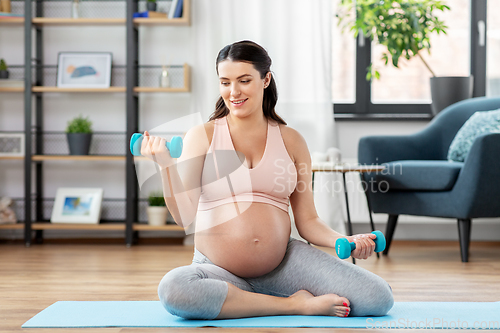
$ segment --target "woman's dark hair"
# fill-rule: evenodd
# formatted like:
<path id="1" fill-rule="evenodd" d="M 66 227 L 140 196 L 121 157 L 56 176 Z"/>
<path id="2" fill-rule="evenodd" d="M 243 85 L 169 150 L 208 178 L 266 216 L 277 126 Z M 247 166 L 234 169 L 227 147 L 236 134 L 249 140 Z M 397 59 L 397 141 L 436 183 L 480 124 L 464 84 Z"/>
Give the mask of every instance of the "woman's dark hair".
<path id="1" fill-rule="evenodd" d="M 270 72 L 270 67 L 272 62 L 267 52 L 264 48 L 252 41 L 245 40 L 225 46 L 219 53 L 216 60 L 216 70 L 218 75 L 218 64 L 221 62 L 226 60 L 251 63 L 258 72 L 260 73 L 261 79 L 264 79 L 267 73 Z M 271 76 L 271 80 L 267 88 L 264 89 L 263 101 L 262 105 L 264 114 L 267 119 L 271 119 L 285 125 L 287 124 L 281 117 L 276 114 L 275 110 L 275 106 L 277 102 L 278 96 L 276 85 L 273 76 Z M 216 108 L 210 117 L 209 121 L 224 117 L 230 113 L 221 95 L 216 103 Z"/>

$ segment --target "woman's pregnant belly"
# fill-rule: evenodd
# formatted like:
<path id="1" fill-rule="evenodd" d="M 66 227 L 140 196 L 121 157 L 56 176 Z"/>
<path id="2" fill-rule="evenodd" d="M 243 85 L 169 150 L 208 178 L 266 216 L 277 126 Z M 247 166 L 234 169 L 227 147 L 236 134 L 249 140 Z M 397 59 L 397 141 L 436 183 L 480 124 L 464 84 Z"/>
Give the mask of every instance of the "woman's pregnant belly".
<path id="1" fill-rule="evenodd" d="M 291 231 L 291 223 L 288 213 L 274 206 L 263 203 L 240 202 L 240 203 L 223 205 L 209 211 L 198 212 L 196 224 L 195 241 L 195 247 L 215 264 L 240 277 L 257 277 L 270 272 L 278 266 L 284 257 Z"/>

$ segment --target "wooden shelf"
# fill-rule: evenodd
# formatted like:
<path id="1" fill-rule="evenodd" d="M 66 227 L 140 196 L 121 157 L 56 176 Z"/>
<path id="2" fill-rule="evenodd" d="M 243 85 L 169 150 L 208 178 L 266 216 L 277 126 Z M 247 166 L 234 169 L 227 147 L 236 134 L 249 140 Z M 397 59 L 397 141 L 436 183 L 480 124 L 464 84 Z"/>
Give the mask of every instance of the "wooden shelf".
<path id="1" fill-rule="evenodd" d="M 32 224 L 32 230 L 116 230 L 125 231 L 125 223 L 114 223 L 92 224 L 61 223 L 54 223 L 41 222 Z M 134 231 L 185 231 L 182 227 L 172 224 L 168 224 L 161 226 L 153 226 L 146 224 L 140 224 L 136 223 L 132 226 Z M 24 229 L 24 223 L 17 223 L 13 224 L 0 224 L 0 230 L 17 230 Z"/>
<path id="2" fill-rule="evenodd" d="M 32 92 L 44 92 L 67 93 L 71 92 L 82 93 L 105 93 L 126 92 L 126 88 L 124 87 L 97 88 L 62 88 L 50 86 L 32 86 Z"/>
<path id="3" fill-rule="evenodd" d="M 113 223 L 93 224 L 59 223 L 38 222 L 32 224 L 32 230 L 116 230 L 125 231 L 125 223 Z M 183 228 L 175 224 L 168 224 L 161 226 L 154 226 L 146 224 L 140 224 L 136 223 L 132 226 L 134 231 L 184 231 Z M 0 224 L 0 230 L 15 230 L 24 229 L 24 223 L 17 223 L 13 224 Z"/>
<path id="4" fill-rule="evenodd" d="M 120 25 L 125 26 L 126 22 L 126 18 L 80 18 L 76 19 L 70 18 L 55 18 L 41 17 L 37 17 L 32 19 L 32 23 L 36 25 L 73 25 L 77 26 L 84 25 Z"/>
<path id="5" fill-rule="evenodd" d="M 23 160 L 24 158 L 24 156 L 0 156 L 0 160 Z"/>
<path id="6" fill-rule="evenodd" d="M 188 91 L 190 90 L 185 87 L 181 88 L 164 88 L 146 87 L 134 87 L 134 92 L 141 93 L 153 93 L 157 92 L 161 93 L 161 92 L 165 93 L 172 92 L 190 92 Z"/>
<path id="7" fill-rule="evenodd" d="M 65 223 L 32 223 L 32 230 L 114 230 L 125 231 L 125 223 L 114 223 L 92 224 L 87 224 Z"/>
<path id="8" fill-rule="evenodd" d="M 0 92 L 24 92 L 24 88 L 22 87 L 0 87 Z"/>
<path id="9" fill-rule="evenodd" d="M 108 156 L 86 155 L 32 155 L 32 161 L 125 161 L 127 156 Z"/>
<path id="10" fill-rule="evenodd" d="M 153 225 L 135 223 L 134 225 L 133 223 L 133 230 L 136 231 L 184 231 L 184 228 L 181 227 L 176 224 L 167 224 L 160 226 L 151 226 Z"/>
<path id="11" fill-rule="evenodd" d="M 15 230 L 24 229 L 24 223 L 17 223 L 13 224 L 0 224 L 0 230 Z"/>
<path id="12" fill-rule="evenodd" d="M 177 18 L 173 19 L 163 18 L 135 18 L 134 17 L 133 22 L 136 26 L 142 26 L 140 25 L 148 26 L 155 25 L 176 26 L 188 26 L 191 24 L 190 23 L 189 19 L 185 18 Z"/>
<path id="13" fill-rule="evenodd" d="M 24 17 L 10 17 L 6 18 L 4 17 L 0 19 L 0 25 L 15 26 L 22 26 L 24 23 Z"/>

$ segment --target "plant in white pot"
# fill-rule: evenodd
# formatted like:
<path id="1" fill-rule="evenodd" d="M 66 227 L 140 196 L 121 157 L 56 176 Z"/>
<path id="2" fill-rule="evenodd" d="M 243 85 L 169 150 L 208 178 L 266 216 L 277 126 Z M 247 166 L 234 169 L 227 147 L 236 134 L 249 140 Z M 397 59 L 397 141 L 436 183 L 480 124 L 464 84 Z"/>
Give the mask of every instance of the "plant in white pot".
<path id="1" fill-rule="evenodd" d="M 88 118 L 85 118 L 81 115 L 68 122 L 66 130 L 66 133 L 69 147 L 70 155 L 88 155 L 89 153 L 93 130 L 92 129 L 92 123 Z"/>
<path id="2" fill-rule="evenodd" d="M 438 77 L 421 55 L 421 50 L 427 50 L 429 54 L 431 49 L 430 36 L 434 33 L 438 34 L 442 33 L 446 34 L 447 26 L 435 15 L 439 11 L 443 12 L 451 9 L 443 1 L 435 0 L 341 0 L 337 17 L 339 17 L 339 25 L 349 29 L 356 37 L 361 33 L 372 41 L 386 47 L 386 52 L 383 53 L 382 58 L 386 65 L 391 61 L 392 65 L 398 68 L 399 61 L 402 56 L 408 60 L 418 56 L 432 75 L 430 82 L 431 86 L 432 106 L 433 114 L 437 114 L 443 108 L 460 100 L 472 97 L 472 76 L 466 77 Z M 370 64 L 366 75 L 367 80 L 380 77 L 380 73 Z"/>
<path id="3" fill-rule="evenodd" d="M 155 226 L 160 226 L 166 224 L 168 213 L 168 209 L 166 206 L 165 200 L 161 191 L 156 191 L 150 193 L 148 197 L 148 208 L 147 206 L 148 224 Z"/>

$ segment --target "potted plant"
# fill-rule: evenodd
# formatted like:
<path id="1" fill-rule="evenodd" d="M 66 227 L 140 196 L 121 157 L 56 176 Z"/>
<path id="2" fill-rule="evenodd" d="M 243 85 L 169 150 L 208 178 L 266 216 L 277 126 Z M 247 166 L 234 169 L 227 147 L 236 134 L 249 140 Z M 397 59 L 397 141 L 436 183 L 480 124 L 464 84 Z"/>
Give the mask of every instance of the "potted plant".
<path id="1" fill-rule="evenodd" d="M 67 138 L 69 147 L 70 155 L 88 155 L 93 131 L 92 130 L 92 122 L 86 118 L 81 115 L 68 122 L 66 130 Z"/>
<path id="2" fill-rule="evenodd" d="M 149 204 L 147 208 L 148 222 L 149 225 L 160 226 L 165 224 L 167 219 L 168 213 L 168 209 L 166 206 L 165 200 L 163 196 L 163 192 L 159 191 L 155 191 L 150 193 L 148 197 L 148 204 Z"/>
<path id="3" fill-rule="evenodd" d="M 156 0 L 147 0 L 146 7 L 147 5 L 147 10 L 150 11 L 156 11 L 157 5 Z"/>
<path id="4" fill-rule="evenodd" d="M 446 33 L 447 27 L 435 14 L 439 11 L 443 12 L 450 9 L 443 1 L 435 0 L 342 0 L 336 17 L 339 17 L 339 24 L 353 32 L 356 38 L 360 33 L 375 42 L 386 47 L 387 51 L 383 53 L 382 59 L 387 66 L 390 60 L 393 66 L 397 67 L 401 56 L 408 60 L 418 56 L 432 75 L 430 82 L 431 86 L 432 110 L 435 115 L 445 107 L 461 100 L 472 97 L 472 76 L 466 77 L 438 77 L 421 55 L 421 50 L 427 50 L 430 55 L 430 35 L 434 33 Z M 370 64 L 367 70 L 366 80 L 380 77 L 380 73 Z M 355 5 L 355 18 L 352 10 Z"/>
<path id="5" fill-rule="evenodd" d="M 0 59 L 0 79 L 8 79 L 9 77 L 9 73 L 8 68 L 4 59 Z"/>

